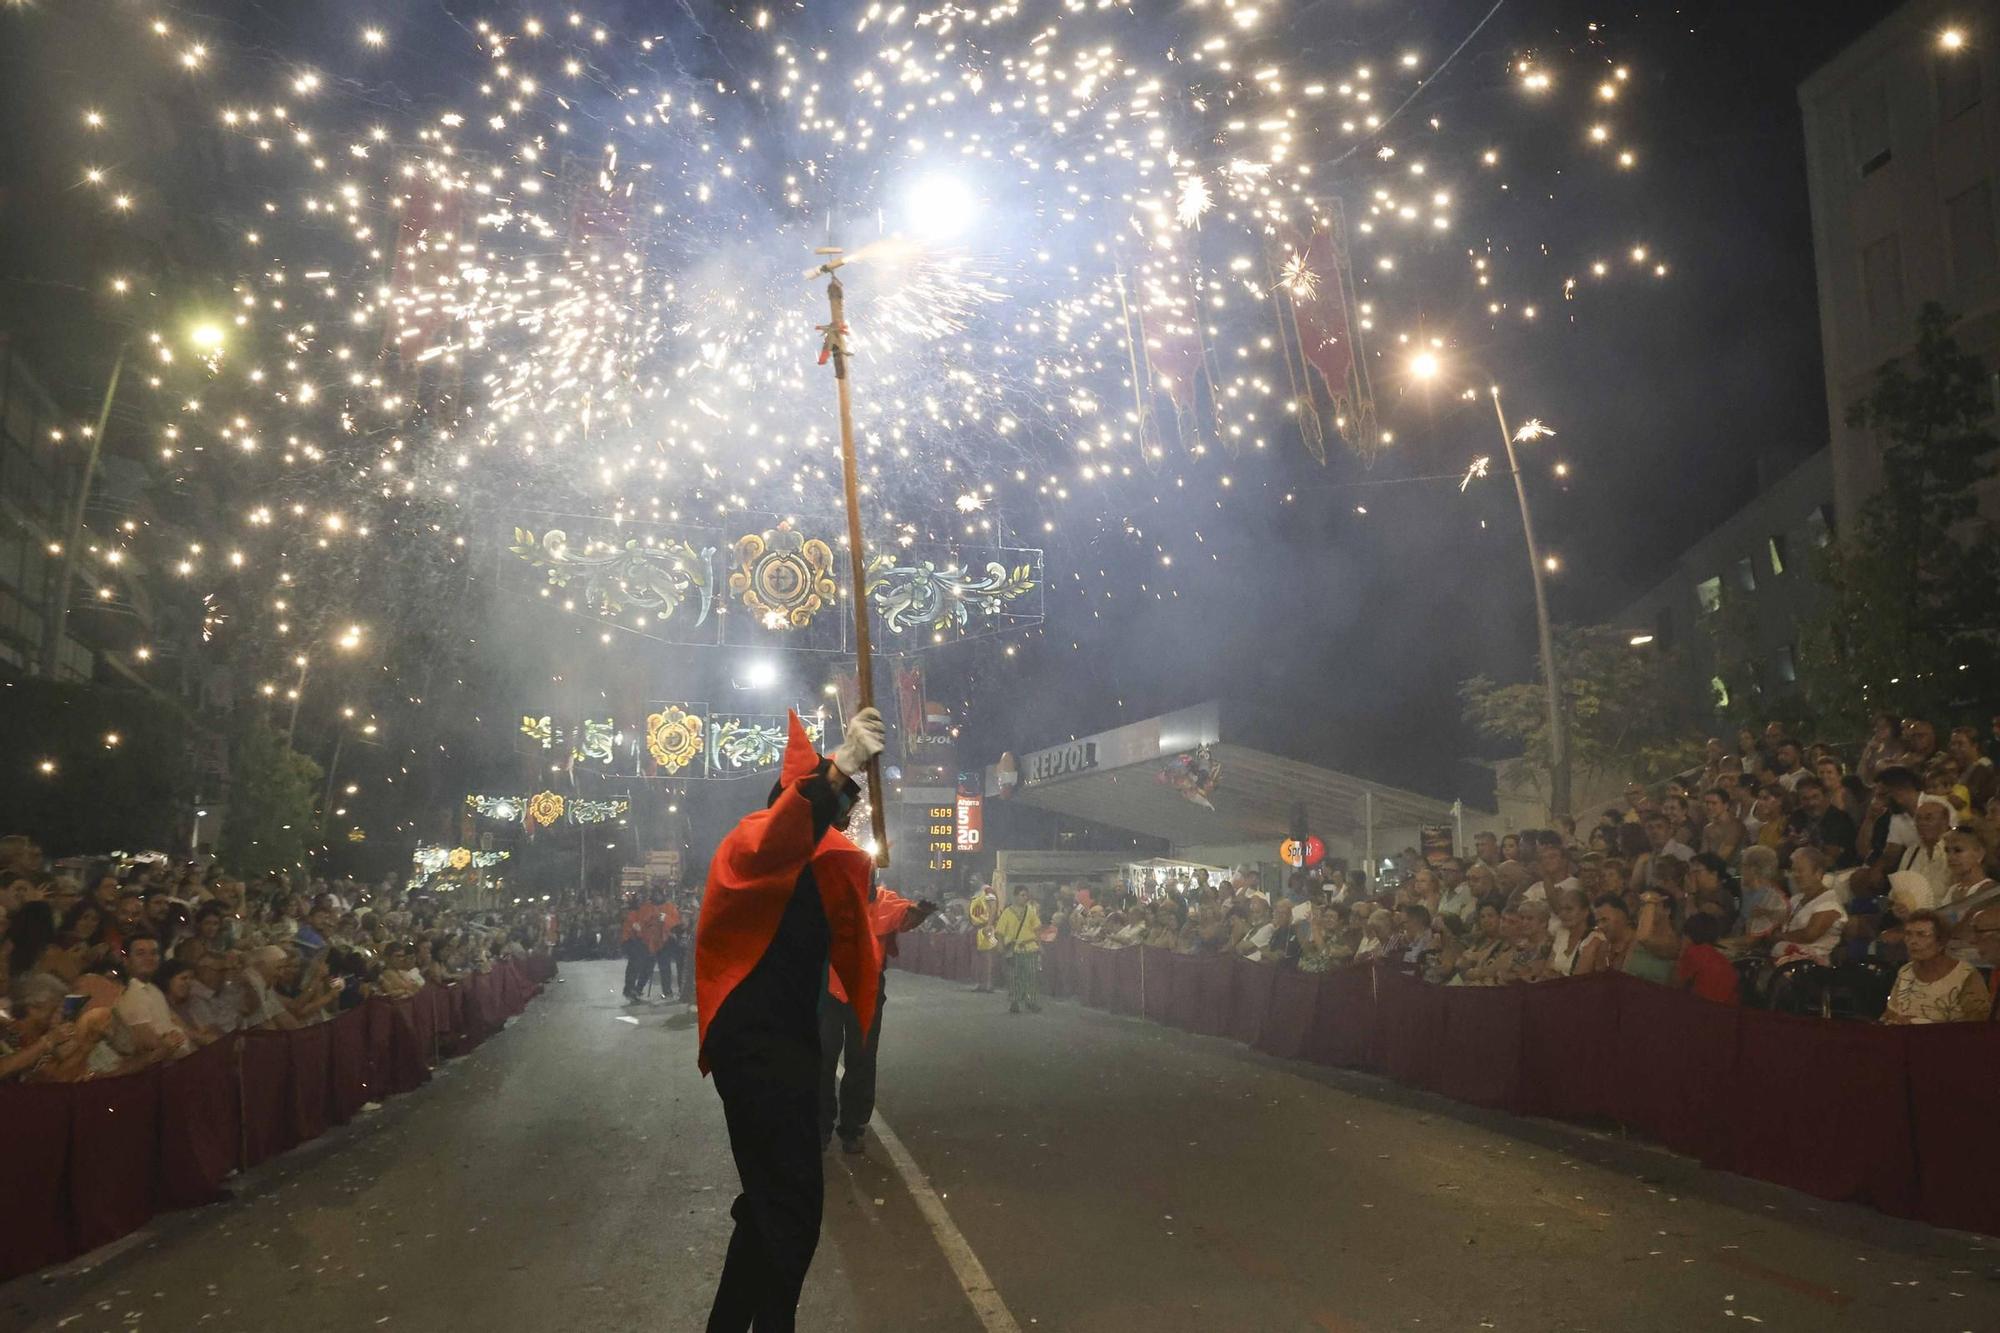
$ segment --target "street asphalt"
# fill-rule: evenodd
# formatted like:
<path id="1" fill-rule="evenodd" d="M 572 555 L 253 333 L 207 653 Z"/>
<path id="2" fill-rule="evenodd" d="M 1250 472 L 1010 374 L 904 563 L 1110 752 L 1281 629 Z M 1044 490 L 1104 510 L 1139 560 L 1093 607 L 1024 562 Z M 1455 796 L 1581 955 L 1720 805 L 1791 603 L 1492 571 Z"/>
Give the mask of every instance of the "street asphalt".
<path id="1" fill-rule="evenodd" d="M 1269 1060 L 1232 1045 L 1054 1002 L 1041 1015 L 1008 1015 L 1004 998 L 892 972 L 881 1077 L 881 1111 L 934 1189 L 949 1222 L 944 1244 L 877 1140 L 859 1157 L 829 1156 L 826 1228 L 799 1317 L 801 1330 L 972 1333 L 1007 1325 L 980 1321 L 945 1248 L 957 1233 L 1020 1329 L 1079 1330 L 1636 1330 L 1739 1329 L 2000 1331 L 2000 1242 L 1904 1223 L 1716 1173 L 1619 1137 L 1480 1112 L 1373 1079 Z M 422 1330 L 581 1333 L 700 1329 L 727 1239 L 734 1178 L 716 1096 L 695 1071 L 692 1011 L 658 1001 L 634 1009 L 618 995 L 619 963 L 576 964 L 503 1033 L 411 1094 L 238 1181 L 235 1200 L 174 1216 L 67 1268 L 0 1285 L 0 1330 Z"/>

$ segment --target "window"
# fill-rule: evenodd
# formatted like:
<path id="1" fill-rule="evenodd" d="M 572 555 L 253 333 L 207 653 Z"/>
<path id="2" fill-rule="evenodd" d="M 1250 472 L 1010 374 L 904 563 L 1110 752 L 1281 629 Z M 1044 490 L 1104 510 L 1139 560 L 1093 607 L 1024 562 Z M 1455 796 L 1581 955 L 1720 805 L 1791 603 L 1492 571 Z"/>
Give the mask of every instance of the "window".
<path id="1" fill-rule="evenodd" d="M 1996 267 L 1995 225 L 1990 183 L 1981 179 L 1975 186 L 1946 200 L 1945 211 L 1953 280 L 1963 286 L 1991 277 Z"/>
<path id="2" fill-rule="evenodd" d="M 1781 534 L 1774 534 L 1769 537 L 1767 551 L 1771 571 L 1774 576 L 1781 576 L 1786 573 L 1788 565 L 1787 539 Z"/>
<path id="3" fill-rule="evenodd" d="M 1721 601 L 1721 576 L 1715 576 L 1698 583 L 1696 591 L 1700 609 L 1703 614 L 1713 613 L 1719 609 Z"/>
<path id="4" fill-rule="evenodd" d="M 1903 287 L 1899 237 L 1893 232 L 1864 246 L 1861 257 L 1865 318 L 1878 330 L 1900 324 L 1903 314 Z"/>
<path id="5" fill-rule="evenodd" d="M 1858 96 L 1849 108 L 1850 147 L 1853 164 L 1858 176 L 1865 178 L 1888 164 L 1891 158 L 1888 105 L 1885 84 L 1877 83 Z"/>
<path id="6" fill-rule="evenodd" d="M 1794 650 L 1789 644 L 1779 649 L 1774 660 L 1774 671 L 1779 681 L 1789 684 L 1797 682 L 1796 660 Z"/>
<path id="7" fill-rule="evenodd" d="M 1937 62 L 1937 85 L 1940 121 L 1950 121 L 1979 105 L 1983 98 L 1983 73 L 1977 57 L 1966 50 L 1942 55 Z"/>
<path id="8" fill-rule="evenodd" d="M 1822 504 L 1814 507 L 1807 516 L 1806 525 L 1808 540 L 1814 548 L 1824 548 L 1831 543 L 1833 536 L 1833 517 L 1830 505 Z"/>
<path id="9" fill-rule="evenodd" d="M 1748 556 L 1737 560 L 1733 573 L 1733 583 L 1743 592 L 1756 592 L 1757 584 L 1752 560 Z"/>

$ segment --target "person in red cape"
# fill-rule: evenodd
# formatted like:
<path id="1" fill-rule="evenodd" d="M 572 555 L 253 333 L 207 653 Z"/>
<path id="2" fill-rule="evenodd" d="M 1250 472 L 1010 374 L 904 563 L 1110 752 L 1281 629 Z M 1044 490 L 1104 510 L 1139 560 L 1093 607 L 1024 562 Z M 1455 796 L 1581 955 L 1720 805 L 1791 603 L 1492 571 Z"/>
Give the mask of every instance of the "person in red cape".
<path id="1" fill-rule="evenodd" d="M 881 964 L 869 908 L 872 860 L 842 832 L 860 791 L 852 780 L 884 746 L 884 723 L 873 708 L 856 713 L 830 760 L 817 755 L 795 712 L 781 774 L 767 809 L 745 817 L 719 845 L 712 860 L 696 930 L 695 969 L 700 1069 L 714 1077 L 742 1187 L 730 1210 L 736 1223 L 707 1326 L 711 1333 L 784 1333 L 795 1328 L 797 1301 L 817 1244 L 823 1204 L 816 1084 L 820 1065 L 819 1009 L 830 966 L 862 1015 L 864 1038 L 874 1014 Z"/>
<path id="2" fill-rule="evenodd" d="M 877 886 L 869 902 L 869 914 L 883 969 L 878 980 L 872 1023 L 863 1026 L 837 974 L 828 974 L 828 994 L 820 1010 L 819 1132 L 822 1152 L 829 1146 L 837 1130 L 844 1153 L 861 1153 L 862 1139 L 874 1109 L 877 1060 L 886 995 L 886 961 L 897 954 L 895 934 L 915 928 L 937 908 L 934 902 L 909 900 L 889 889 Z M 844 1070 L 836 1083 L 837 1068 L 844 1062 Z"/>

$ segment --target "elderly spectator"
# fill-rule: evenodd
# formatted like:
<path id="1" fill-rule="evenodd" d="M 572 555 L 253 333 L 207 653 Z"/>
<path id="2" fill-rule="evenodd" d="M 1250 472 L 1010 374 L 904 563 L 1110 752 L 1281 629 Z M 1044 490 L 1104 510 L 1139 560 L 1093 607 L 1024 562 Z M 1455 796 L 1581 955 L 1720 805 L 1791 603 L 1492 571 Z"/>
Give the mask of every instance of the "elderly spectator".
<path id="1" fill-rule="evenodd" d="M 1535 868 L 1539 877 L 1523 894 L 1523 900 L 1552 905 L 1557 894 L 1582 887 L 1574 875 L 1569 851 L 1557 835 L 1547 834 L 1541 838 L 1535 852 Z"/>
<path id="2" fill-rule="evenodd" d="M 1594 929 L 1587 895 L 1582 889 L 1564 889 L 1557 894 L 1554 913 L 1556 927 L 1551 943 L 1548 965 L 1551 976 L 1568 976 L 1577 973 L 1581 950 Z"/>
<path id="3" fill-rule="evenodd" d="M 201 1023 L 191 1008 L 195 978 L 192 968 L 177 961 L 170 961 L 159 966 L 154 982 L 164 997 L 176 1025 L 189 1041 L 188 1050 L 208 1045 L 224 1036 L 225 1032 Z"/>
<path id="4" fill-rule="evenodd" d="M 1859 831 L 1854 821 L 1833 799 L 1837 792 L 1831 792 L 1817 775 L 1802 776 L 1793 790 L 1800 805 L 1788 820 L 1788 836 L 1793 845 L 1813 846 L 1824 852 L 1833 868 L 1848 868 L 1860 862 L 1856 850 Z"/>
<path id="5" fill-rule="evenodd" d="M 1779 963 L 1803 957 L 1822 964 L 1828 962 L 1841 934 L 1841 926 L 1847 914 L 1836 889 L 1825 881 L 1825 857 L 1814 848 L 1803 847 L 1793 851 L 1791 865 L 1794 892 L 1791 901 L 1792 915 L 1774 940 L 1773 957 Z"/>
<path id="6" fill-rule="evenodd" d="M 14 1076 L 33 1081 L 74 1082 L 95 1076 L 133 1071 L 153 1062 L 157 1055 L 141 1055 L 127 1061 L 106 1039 L 116 1021 L 109 1009 L 83 1014 L 72 1023 L 61 1018 L 66 989 L 61 981 L 46 972 L 24 978 L 15 985 L 13 1000 L 16 1016 L 8 1042 L 16 1056 L 28 1048 L 41 1052 L 31 1064 L 9 1060 Z"/>
<path id="7" fill-rule="evenodd" d="M 1949 874 L 1948 882 L 1934 900 L 1934 909 L 1947 930 L 1947 952 L 1953 957 L 1966 963 L 1978 963 L 1978 953 L 1971 929 L 1971 918 L 1974 913 L 2000 899 L 2000 885 L 1988 874 L 1989 854 L 1985 844 L 1967 828 L 1948 831 L 1943 840 Z"/>
<path id="8" fill-rule="evenodd" d="M 1897 975 L 1882 1022 L 1894 1024 L 1922 1024 L 1985 1020 L 1990 1013 L 1991 996 L 1975 969 L 1965 962 L 1949 956 L 1944 949 L 1949 928 L 1934 911 L 1920 910 L 1904 922 L 1904 939 L 1910 958 Z"/>
<path id="9" fill-rule="evenodd" d="M 1906 848 L 1897 869 L 1921 874 L 1932 887 L 1932 906 L 1940 902 L 1951 877 L 1943 842 L 1944 835 L 1956 825 L 1956 811 L 1947 798 L 1926 793 L 1918 799 L 1913 815 L 1917 843 Z"/>
<path id="10" fill-rule="evenodd" d="M 1478 900 L 1466 879 L 1467 874 L 1464 862 L 1456 856 L 1448 856 L 1439 863 L 1437 871 L 1444 890 L 1436 910 L 1454 918 L 1464 925 L 1469 925 L 1477 910 Z"/>
<path id="11" fill-rule="evenodd" d="M 206 949 L 196 956 L 188 989 L 187 1014 L 196 1026 L 225 1034 L 243 1028 L 249 1011 L 257 1004 L 257 994 L 240 980 L 240 966 L 231 954 Z"/>
<path id="12" fill-rule="evenodd" d="M 1766 846 L 1747 848 L 1740 863 L 1741 888 L 1738 912 L 1733 926 L 1717 945 L 1728 956 L 1741 957 L 1768 952 L 1772 941 L 1789 919 L 1792 909 L 1777 879 L 1778 857 L 1776 852 Z"/>
<path id="13" fill-rule="evenodd" d="M 1580 950 L 1575 974 L 1584 974 L 1601 971 L 1623 971 L 1637 943 L 1632 910 L 1623 897 L 1606 894 L 1599 897 L 1592 906 L 1596 930 Z"/>
<path id="14" fill-rule="evenodd" d="M 1991 758 L 1985 755 L 1979 730 L 1971 725 L 1952 728 L 1947 745 L 1948 752 L 1958 766 L 1960 780 L 1967 791 L 1971 808 L 1976 811 L 1983 810 L 1996 795 L 2000 795 L 2000 777 Z"/>

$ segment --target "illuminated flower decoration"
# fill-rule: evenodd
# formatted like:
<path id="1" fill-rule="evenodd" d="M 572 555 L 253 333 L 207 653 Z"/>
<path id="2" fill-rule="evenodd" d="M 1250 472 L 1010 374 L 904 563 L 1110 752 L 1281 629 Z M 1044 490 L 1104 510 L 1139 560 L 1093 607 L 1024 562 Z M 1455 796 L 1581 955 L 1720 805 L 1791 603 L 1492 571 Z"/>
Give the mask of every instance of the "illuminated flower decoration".
<path id="1" fill-rule="evenodd" d="M 661 771 L 670 775 L 677 774 L 694 762 L 700 755 L 703 747 L 703 729 L 700 719 L 686 712 L 677 705 L 669 705 L 661 712 L 647 716 L 646 741 L 648 752 Z"/>
<path id="2" fill-rule="evenodd" d="M 469 848 L 459 847 L 451 850 L 446 861 L 451 869 L 460 870 L 467 868 L 472 863 L 473 853 Z"/>
<path id="3" fill-rule="evenodd" d="M 824 541 L 781 526 L 778 530 L 742 536 L 734 546 L 734 567 L 729 580 L 730 591 L 769 628 L 804 629 L 835 596 L 832 548 Z"/>
<path id="4" fill-rule="evenodd" d="M 552 717 L 524 715 L 521 720 L 521 733 L 545 749 L 551 748 L 553 743 Z"/>
<path id="5" fill-rule="evenodd" d="M 562 819 L 566 808 L 565 798 L 554 791 L 545 791 L 530 797 L 525 820 L 531 830 L 537 827 L 549 827 Z"/>

